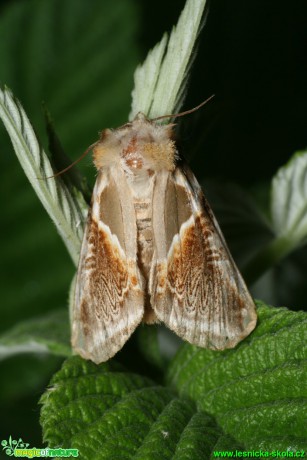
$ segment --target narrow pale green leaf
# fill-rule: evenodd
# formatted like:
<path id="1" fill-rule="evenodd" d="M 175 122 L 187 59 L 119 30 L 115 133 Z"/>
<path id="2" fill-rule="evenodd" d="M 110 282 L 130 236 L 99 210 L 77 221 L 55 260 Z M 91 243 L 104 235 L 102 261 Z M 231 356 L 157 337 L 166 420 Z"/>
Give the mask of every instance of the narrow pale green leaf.
<path id="1" fill-rule="evenodd" d="M 271 189 L 271 212 L 272 228 L 274 232 L 274 238 L 250 260 L 243 271 L 248 282 L 252 283 L 266 271 L 275 265 L 286 256 L 299 246 L 307 242 L 307 151 L 301 151 L 296 153 L 286 165 L 281 168 L 273 178 Z"/>
<path id="2" fill-rule="evenodd" d="M 131 120 L 140 110 L 151 118 L 166 114 L 173 113 L 178 110 L 183 102 L 185 91 L 185 85 L 188 75 L 189 70 L 195 56 L 194 50 L 196 41 L 201 27 L 206 1 L 207 0 L 187 0 L 187 1 L 176 26 L 173 30 L 167 43 L 167 37 L 165 34 L 161 41 L 148 55 L 143 65 L 136 70 L 135 75 L 135 86 L 133 93 L 132 109 L 130 115 Z"/>
<path id="3" fill-rule="evenodd" d="M 42 397 L 41 421 L 44 433 L 44 439 L 50 447 L 69 446 L 79 450 L 80 458 L 93 460 L 126 459 L 151 460 L 171 459 L 184 460 L 209 458 L 215 446 L 222 450 L 230 446 L 234 449 L 237 445 L 229 436 L 225 436 L 211 417 L 204 413 L 196 411 L 195 404 L 188 399 L 178 397 L 170 388 L 159 386 L 147 378 L 131 373 L 126 372 L 113 361 L 97 366 L 78 357 L 74 357 L 67 360 L 60 371 L 52 379 L 51 386 Z"/>
<path id="4" fill-rule="evenodd" d="M 86 213 L 87 207 L 80 194 L 78 199 L 73 196 L 60 178 L 45 178 L 54 175 L 48 158 L 39 143 L 29 120 L 19 101 L 13 95 L 9 89 L 5 88 L 4 90 L 0 90 L 0 116 L 5 126 L 10 137 L 16 154 L 31 184 L 49 215 L 55 224 L 75 264 L 77 264 L 83 232 L 83 225 Z"/>
<path id="5" fill-rule="evenodd" d="M 273 308 L 258 302 L 259 323 L 254 332 L 234 349 L 221 352 L 210 351 L 187 345 L 183 347 L 174 360 L 169 370 L 168 381 L 179 390 L 181 395 L 191 397 L 197 404 L 199 409 L 205 411 L 214 416 L 225 432 L 231 435 L 247 449 L 258 449 L 260 445 L 268 451 L 279 443 L 280 450 L 304 448 L 306 444 L 306 430 L 305 423 L 307 412 L 307 352 L 306 348 L 307 314 L 302 312 L 292 312 L 284 308 Z"/>
<path id="6" fill-rule="evenodd" d="M 138 66 L 134 75 L 134 88 L 132 92 L 132 107 L 129 119 L 133 119 L 138 112 L 141 111 L 146 114 L 149 114 L 151 105 L 154 97 L 157 81 L 159 77 L 159 72 L 167 44 L 168 38 L 167 34 L 164 34 L 162 40 L 149 52 L 143 65 Z"/>
<path id="7" fill-rule="evenodd" d="M 307 240 L 307 151 L 303 151 L 295 154 L 289 162 L 279 170 L 273 179 L 272 184 L 271 210 L 273 226 L 278 237 L 289 241 L 289 245 L 293 247 Z"/>
<path id="8" fill-rule="evenodd" d="M 38 353 L 43 352 L 61 356 L 69 356 L 71 353 L 70 347 L 69 328 L 68 315 L 66 310 L 60 310 L 45 315 L 41 317 L 28 320 L 18 323 L 11 329 L 0 336 L 0 360 L 18 354 L 32 352 Z"/>

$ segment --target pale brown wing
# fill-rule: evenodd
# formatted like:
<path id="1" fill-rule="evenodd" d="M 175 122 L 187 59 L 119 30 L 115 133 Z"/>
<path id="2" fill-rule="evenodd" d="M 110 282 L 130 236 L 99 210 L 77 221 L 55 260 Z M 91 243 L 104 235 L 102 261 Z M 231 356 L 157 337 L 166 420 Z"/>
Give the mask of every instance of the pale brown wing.
<path id="1" fill-rule="evenodd" d="M 150 278 L 151 304 L 158 318 L 182 338 L 198 346 L 216 349 L 232 348 L 252 331 L 256 324 L 256 315 L 254 303 L 228 249 L 219 227 L 195 177 L 189 169 L 177 167 L 174 173 L 162 173 L 157 179 L 153 202 L 154 255 Z"/>
<path id="2" fill-rule="evenodd" d="M 86 359 L 90 359 L 96 363 L 106 361 L 119 351 L 142 319 L 144 311 L 143 286 L 142 277 L 137 266 L 137 230 L 132 197 L 124 174 L 119 167 L 114 166 L 100 171 L 94 189 L 91 208 L 82 246 L 75 292 L 75 298 L 72 316 L 72 344 L 74 351 Z"/>

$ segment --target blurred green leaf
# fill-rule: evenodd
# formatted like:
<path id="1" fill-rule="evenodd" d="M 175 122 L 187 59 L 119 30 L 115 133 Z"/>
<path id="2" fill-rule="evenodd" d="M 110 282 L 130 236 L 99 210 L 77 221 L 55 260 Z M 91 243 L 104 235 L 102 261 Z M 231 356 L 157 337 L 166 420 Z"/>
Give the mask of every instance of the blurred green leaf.
<path id="1" fill-rule="evenodd" d="M 0 21 L 0 51 L 1 61 L 0 80 L 11 87 L 26 108 L 32 122 L 41 134 L 44 126 L 44 121 L 40 111 L 41 102 L 44 100 L 54 120 L 60 139 L 70 152 L 81 151 L 88 145 L 94 141 L 98 130 L 126 121 L 129 109 L 130 96 L 133 82 L 133 71 L 138 61 L 136 41 L 136 31 L 138 15 L 135 2 L 131 0 L 106 1 L 93 0 L 89 3 L 82 0 L 26 0 L 28 1 L 13 2 L 5 9 Z"/>
<path id="2" fill-rule="evenodd" d="M 273 267 L 285 257 L 307 241 L 307 151 L 302 151 L 294 154 L 289 162 L 284 167 L 280 168 L 272 180 L 271 195 L 271 211 L 272 229 L 274 232 L 274 237 L 248 261 L 243 270 L 248 283 L 253 283 L 268 270 Z"/>
<path id="3" fill-rule="evenodd" d="M 290 161 L 277 172 L 272 181 L 272 192 L 271 207 L 272 221 L 277 237 L 285 241 L 285 250 L 289 251 L 293 248 L 307 241 L 307 151 L 302 151 L 294 154 Z"/>
<path id="4" fill-rule="evenodd" d="M 63 359 L 59 356 L 43 353 L 26 353 L 24 354 L 12 355 L 10 358 L 0 361 L 0 372 L 2 377 L 0 383 L 0 403 L 2 409 L 3 405 L 15 405 L 19 398 L 31 398 L 33 402 L 33 408 L 37 409 L 37 401 L 38 397 L 44 390 L 51 377 L 59 368 L 62 363 Z M 3 426 L 6 420 L 1 420 Z M 25 418 L 26 420 L 26 413 L 24 413 Z"/>
<path id="5" fill-rule="evenodd" d="M 63 358 L 54 355 L 43 353 L 25 353 L 16 355 L 4 360 L 0 361 L 0 400 L 1 414 L 6 414 L 0 418 L 0 431 L 3 439 L 9 435 L 21 433 L 31 442 L 31 445 L 42 446 L 42 441 L 41 428 L 39 422 L 39 408 L 37 404 L 40 395 L 44 392 L 51 377 L 59 368 L 63 362 Z"/>
<path id="6" fill-rule="evenodd" d="M 218 444 L 220 449 L 236 445 L 230 437 L 224 435 L 210 416 L 196 411 L 195 406 L 190 400 L 176 397 L 175 393 L 168 388 L 157 385 L 147 378 L 134 374 L 125 372 L 113 361 L 97 366 L 78 357 L 66 360 L 61 370 L 52 379 L 51 386 L 42 397 L 41 421 L 44 432 L 44 439 L 50 447 L 69 446 L 79 449 L 79 455 L 86 459 L 97 460 L 114 458 L 129 459 L 198 459 L 209 458 L 214 447 Z"/>
<path id="7" fill-rule="evenodd" d="M 0 336 L 0 359 L 6 358 L 16 354 L 33 352 L 38 353 L 43 352 L 61 356 L 69 356 L 71 353 L 68 315 L 67 310 L 60 310 L 45 315 L 45 316 L 24 321 L 18 323 L 10 330 Z"/>
<path id="8" fill-rule="evenodd" d="M 307 385 L 306 347 L 307 315 L 302 312 L 292 312 L 284 308 L 272 308 L 258 301 L 259 322 L 254 332 L 234 349 L 221 352 L 215 352 L 188 345 L 183 346 L 170 367 L 168 374 L 168 382 L 179 391 L 180 395 L 190 398 L 195 401 L 199 409 L 207 412 L 213 416 L 225 432 L 231 435 L 248 450 L 262 448 L 272 451 L 278 444 L 280 450 L 305 448 L 307 443 L 305 422 L 307 413 Z"/>

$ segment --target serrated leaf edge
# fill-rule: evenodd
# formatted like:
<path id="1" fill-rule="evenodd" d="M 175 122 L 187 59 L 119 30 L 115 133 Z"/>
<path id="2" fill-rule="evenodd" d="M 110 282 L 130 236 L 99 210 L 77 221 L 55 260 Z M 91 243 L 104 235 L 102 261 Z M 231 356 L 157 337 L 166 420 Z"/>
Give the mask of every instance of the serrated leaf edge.
<path id="1" fill-rule="evenodd" d="M 182 11 L 177 24 L 173 29 L 167 43 L 167 35 L 165 34 L 162 39 L 148 55 L 143 65 L 138 67 L 135 73 L 135 85 L 132 95 L 132 109 L 129 117 L 130 121 L 140 110 L 151 118 L 171 113 L 178 111 L 183 102 L 188 73 L 195 56 L 194 50 L 196 41 L 202 27 L 206 0 L 187 0 L 184 8 Z"/>
<path id="2" fill-rule="evenodd" d="M 68 250 L 73 262 L 77 265 L 84 228 L 84 223 L 87 210 L 87 206 L 80 195 L 74 197 L 59 176 L 46 179 L 54 174 L 49 160 L 46 154 L 40 145 L 32 126 L 21 104 L 14 96 L 9 88 L 5 87 L 4 89 L 0 89 L 0 116 L 4 124 L 9 135 L 18 159 L 25 173 L 41 202 L 54 223 Z"/>

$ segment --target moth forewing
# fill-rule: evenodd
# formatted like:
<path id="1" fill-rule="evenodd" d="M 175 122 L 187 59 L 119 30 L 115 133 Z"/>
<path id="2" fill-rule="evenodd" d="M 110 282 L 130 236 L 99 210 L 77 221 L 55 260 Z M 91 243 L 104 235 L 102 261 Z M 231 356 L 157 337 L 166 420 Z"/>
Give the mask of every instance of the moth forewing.
<path id="1" fill-rule="evenodd" d="M 164 201 L 158 194 L 154 196 L 154 207 L 157 211 L 153 216 L 153 229 L 157 259 L 152 265 L 150 289 L 153 306 L 158 318 L 181 337 L 193 344 L 219 350 L 233 347 L 253 330 L 256 324 L 255 305 L 241 276 L 231 256 L 219 227 L 194 175 L 186 166 L 180 165 L 168 178 Z M 161 241 L 167 242 L 164 246 Z"/>
<path id="2" fill-rule="evenodd" d="M 94 163 L 99 173 L 94 190 L 90 212 L 82 246 L 75 292 L 72 319 L 72 345 L 74 350 L 85 358 L 99 363 L 112 357 L 123 345 L 141 321 L 148 323 L 162 321 L 182 338 L 196 345 L 218 349 L 233 347 L 253 330 L 256 323 L 255 306 L 228 249 L 219 227 L 194 175 L 179 159 L 172 133 L 172 125 L 159 125 L 149 120 L 141 113 L 133 121 L 113 131 L 105 130 L 94 148 Z"/>
<path id="3" fill-rule="evenodd" d="M 123 171 L 117 164 L 100 170 L 93 193 L 92 203 L 81 251 L 75 294 L 72 323 L 72 348 L 83 357 L 98 363 L 108 360 L 118 352 L 143 318 L 144 308 L 143 280 L 137 265 L 137 234 L 136 223 L 133 217 L 134 209 L 131 194 Z"/>

